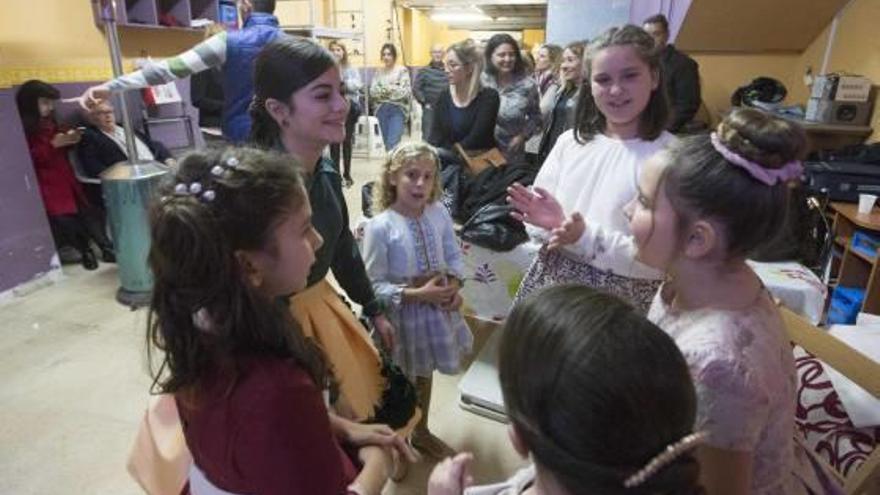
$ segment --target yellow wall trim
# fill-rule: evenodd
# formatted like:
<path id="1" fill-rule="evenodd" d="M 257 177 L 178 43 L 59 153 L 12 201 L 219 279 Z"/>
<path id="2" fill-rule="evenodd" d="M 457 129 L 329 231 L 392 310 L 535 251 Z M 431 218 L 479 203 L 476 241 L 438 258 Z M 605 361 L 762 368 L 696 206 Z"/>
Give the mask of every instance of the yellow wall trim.
<path id="1" fill-rule="evenodd" d="M 51 84 L 105 81 L 113 77 L 111 66 L 69 66 L 47 67 L 11 67 L 0 69 L 0 88 L 5 88 L 20 84 L 31 79 L 38 79 Z M 133 64 L 127 64 L 125 71 L 133 70 Z"/>

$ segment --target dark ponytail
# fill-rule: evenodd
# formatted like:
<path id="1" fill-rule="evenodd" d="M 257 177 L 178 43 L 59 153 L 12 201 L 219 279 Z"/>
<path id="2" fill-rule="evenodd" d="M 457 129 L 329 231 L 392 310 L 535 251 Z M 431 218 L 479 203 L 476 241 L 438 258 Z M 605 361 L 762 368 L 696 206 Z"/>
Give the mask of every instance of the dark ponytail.
<path id="1" fill-rule="evenodd" d="M 618 298 L 584 286 L 559 285 L 545 289 L 516 306 L 505 324 L 500 352 L 499 373 L 505 405 L 513 426 L 538 465 L 571 493 L 636 494 L 665 494 L 686 495 L 700 493 L 698 482 L 699 468 L 691 452 L 686 452 L 636 487 L 626 488 L 623 483 L 671 445 L 692 433 L 696 412 L 696 396 L 686 362 L 671 338 Z M 541 363 L 539 371 L 533 363 Z"/>
<path id="2" fill-rule="evenodd" d="M 264 47 L 257 56 L 254 68 L 254 97 L 249 109 L 252 121 L 250 141 L 260 148 L 273 148 L 279 145 L 281 129 L 279 125 L 266 109 L 266 101 L 270 98 L 292 105 L 291 98 L 294 93 L 307 85 L 337 64 L 331 53 L 322 46 L 306 38 L 287 36 L 282 36 Z"/>

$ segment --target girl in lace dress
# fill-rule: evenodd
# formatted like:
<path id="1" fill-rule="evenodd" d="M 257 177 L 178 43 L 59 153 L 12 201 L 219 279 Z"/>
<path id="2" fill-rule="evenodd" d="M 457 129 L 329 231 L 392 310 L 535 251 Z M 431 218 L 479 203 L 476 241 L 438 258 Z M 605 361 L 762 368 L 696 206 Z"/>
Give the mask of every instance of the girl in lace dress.
<path id="1" fill-rule="evenodd" d="M 440 201 L 439 160 L 433 148 L 426 144 L 412 142 L 401 145 L 393 151 L 384 165 L 379 187 L 377 207 L 383 211 L 369 221 L 365 229 L 364 248 L 365 265 L 375 291 L 397 331 L 394 359 L 409 376 L 415 377 L 423 416 L 413 435 L 413 444 L 430 455 L 439 457 L 450 453 L 450 448 L 430 433 L 427 427 L 432 374 L 435 370 L 448 374 L 458 373 L 462 357 L 471 351 L 472 335 L 459 311 L 462 301 L 459 292 L 463 278 L 463 261 L 450 216 Z"/>
<path id="2" fill-rule="evenodd" d="M 687 359 L 698 395 L 697 429 L 707 431 L 707 444 L 698 451 L 707 493 L 742 494 L 795 494 L 822 490 L 795 443 L 796 378 L 792 352 L 779 314 L 765 286 L 745 262 L 748 254 L 782 230 L 788 181 L 799 178 L 806 141 L 803 131 L 796 125 L 750 108 L 732 112 L 711 135 L 691 136 L 648 160 L 639 182 L 638 197 L 628 207 L 631 228 L 638 247 L 637 259 L 666 272 L 669 278 L 654 299 L 648 318 L 672 336 Z"/>

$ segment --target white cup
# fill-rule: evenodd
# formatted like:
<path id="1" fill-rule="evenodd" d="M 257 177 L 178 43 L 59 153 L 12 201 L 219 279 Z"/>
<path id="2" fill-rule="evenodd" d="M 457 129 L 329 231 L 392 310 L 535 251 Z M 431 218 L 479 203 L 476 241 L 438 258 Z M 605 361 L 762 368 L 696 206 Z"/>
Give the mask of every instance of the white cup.
<path id="1" fill-rule="evenodd" d="M 877 195 L 867 194 L 860 194 L 859 197 L 858 209 L 858 213 L 863 214 L 870 214 L 875 203 L 877 199 Z"/>

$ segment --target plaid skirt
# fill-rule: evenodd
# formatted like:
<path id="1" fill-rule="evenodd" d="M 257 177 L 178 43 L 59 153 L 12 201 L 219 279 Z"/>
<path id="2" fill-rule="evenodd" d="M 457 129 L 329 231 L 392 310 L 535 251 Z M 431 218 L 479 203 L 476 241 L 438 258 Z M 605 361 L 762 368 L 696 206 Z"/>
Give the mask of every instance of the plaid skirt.
<path id="1" fill-rule="evenodd" d="M 403 303 L 396 311 L 390 312 L 389 317 L 396 330 L 397 344 L 393 353 L 394 360 L 408 376 L 429 377 L 436 370 L 447 375 L 459 373 L 462 360 L 472 351 L 473 337 L 471 331 L 460 312 L 442 310 L 438 305 L 416 302 Z"/>
<path id="2" fill-rule="evenodd" d="M 546 246 L 541 248 L 525 275 L 513 302 L 514 306 L 533 292 L 548 286 L 567 283 L 576 283 L 599 289 L 619 297 L 629 302 L 641 312 L 646 314 L 656 293 L 661 285 L 662 280 L 635 279 L 600 270 L 588 264 L 574 260 L 564 255 L 557 250 L 549 250 Z"/>

